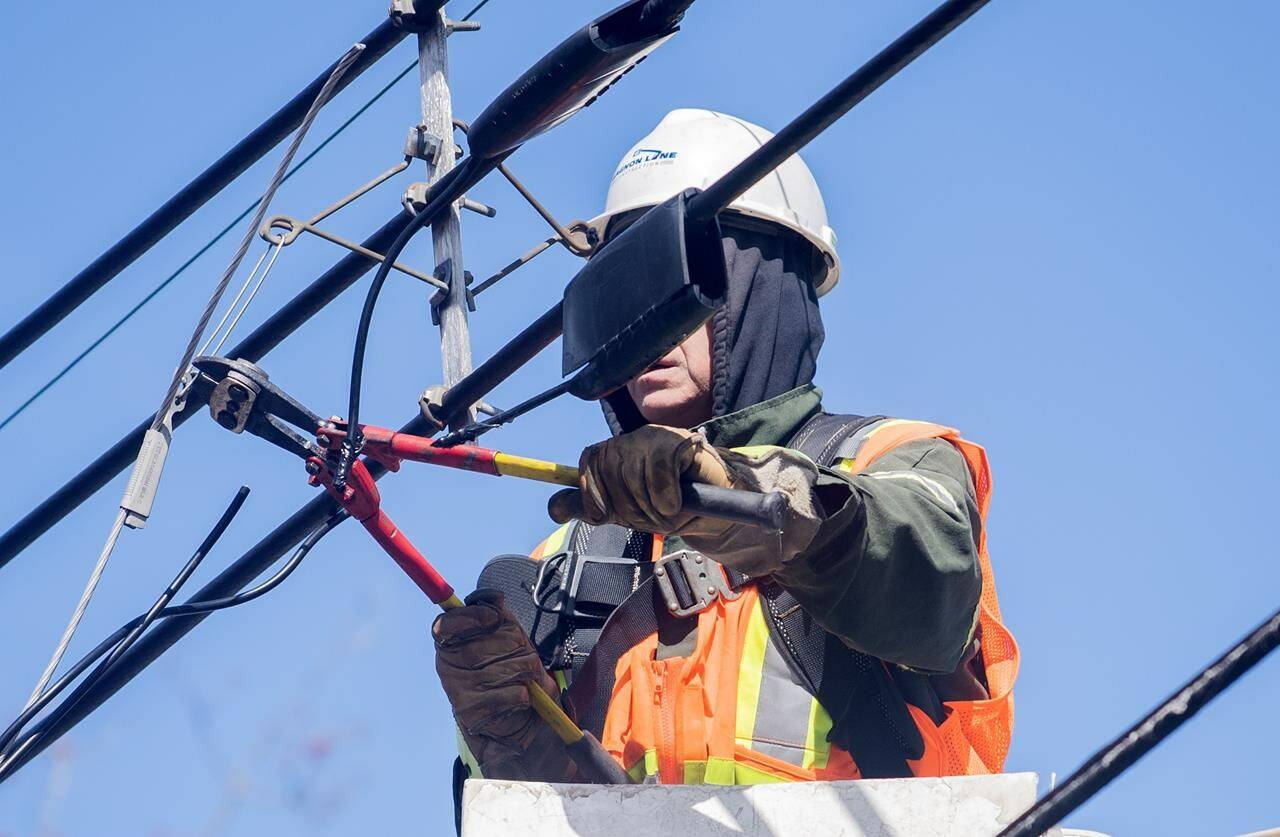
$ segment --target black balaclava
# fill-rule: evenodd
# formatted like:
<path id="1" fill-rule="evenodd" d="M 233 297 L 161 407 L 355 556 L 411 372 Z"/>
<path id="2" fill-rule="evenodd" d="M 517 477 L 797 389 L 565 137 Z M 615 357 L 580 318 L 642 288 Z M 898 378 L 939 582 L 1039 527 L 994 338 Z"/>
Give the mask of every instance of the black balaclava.
<path id="1" fill-rule="evenodd" d="M 825 337 L 814 288 L 815 256 L 813 247 L 791 232 L 774 227 L 749 228 L 731 219 L 724 219 L 722 239 L 729 281 L 726 305 L 712 318 L 713 416 L 718 417 L 749 407 L 811 382 L 816 370 L 816 359 Z M 613 434 L 628 431 L 647 423 L 624 387 L 600 401 Z"/>

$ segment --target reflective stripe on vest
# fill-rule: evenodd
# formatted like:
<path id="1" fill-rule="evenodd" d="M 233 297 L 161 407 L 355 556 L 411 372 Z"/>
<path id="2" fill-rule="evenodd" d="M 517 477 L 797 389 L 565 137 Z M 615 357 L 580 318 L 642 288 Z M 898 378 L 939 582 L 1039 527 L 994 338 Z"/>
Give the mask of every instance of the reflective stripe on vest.
<path id="1" fill-rule="evenodd" d="M 735 741 L 737 745 L 763 753 L 805 770 L 820 770 L 826 768 L 831 746 L 827 740 L 832 724 L 829 714 L 796 679 L 776 643 L 771 641 L 762 606 L 753 608 L 741 655 L 736 706 Z"/>

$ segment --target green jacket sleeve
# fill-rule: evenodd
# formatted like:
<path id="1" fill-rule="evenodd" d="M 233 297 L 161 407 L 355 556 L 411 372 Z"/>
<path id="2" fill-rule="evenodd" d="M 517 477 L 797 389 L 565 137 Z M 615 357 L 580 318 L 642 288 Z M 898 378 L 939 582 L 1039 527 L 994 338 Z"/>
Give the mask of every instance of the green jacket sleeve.
<path id="1" fill-rule="evenodd" d="M 881 456 L 864 472 L 854 475 L 835 469 L 822 469 L 815 491 L 828 514 L 808 548 L 774 576 L 821 625 L 856 650 L 926 673 L 952 673 L 960 663 L 975 628 L 981 583 L 977 544 L 981 522 L 968 469 L 959 451 L 942 439 L 905 443 Z"/>

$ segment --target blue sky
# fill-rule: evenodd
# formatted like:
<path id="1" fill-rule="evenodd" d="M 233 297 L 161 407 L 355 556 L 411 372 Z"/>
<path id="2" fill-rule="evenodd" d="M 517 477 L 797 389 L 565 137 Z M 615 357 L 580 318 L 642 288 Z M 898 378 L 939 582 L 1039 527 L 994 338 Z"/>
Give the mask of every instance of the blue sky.
<path id="1" fill-rule="evenodd" d="M 823 304 L 829 333 L 819 375 L 830 409 L 944 421 L 988 447 L 996 479 L 989 537 L 1006 617 L 1024 651 L 1010 769 L 1064 775 L 1273 610 L 1280 578 L 1272 544 L 1279 459 L 1268 420 L 1280 404 L 1274 330 L 1280 245 L 1277 235 L 1280 55 L 1272 48 L 1280 7 L 1264 1 L 995 2 L 804 152 L 823 187 L 847 273 Z M 448 826 L 452 729 L 426 639 L 432 608 L 356 527 L 333 533 L 284 587 L 256 603 L 210 619 L 54 749 L 0 788 L 0 834 L 442 833 Z M 5 329 L 151 211 L 380 20 L 384 3 L 282 4 L 229 0 L 159 13 L 148 4 L 10 5 L 0 31 L 0 88 L 6 119 L 1 237 L 8 265 L 0 324 Z M 510 165 L 562 218 L 595 215 L 618 157 L 672 107 L 709 106 L 776 128 L 929 10 L 929 2 L 700 0 L 681 35 L 595 106 L 517 153 Z M 233 248 L 236 231 L 1 435 L 10 467 L 0 491 L 0 519 L 6 527 L 141 419 L 159 397 L 192 323 Z M 1070 820 L 1114 834 L 1220 835 L 1280 826 L 1273 784 L 1280 660 L 1270 660 Z M 72 650 L 75 657 L 151 601 L 242 482 L 255 493 L 195 582 L 208 578 L 314 493 L 288 455 L 198 419 L 179 433 L 151 526 L 125 535 Z M 459 589 L 468 589 L 487 556 L 530 548 L 548 529 L 542 486 L 412 467 L 383 485 L 387 508 Z M 0 572 L 0 715 L 17 711 L 61 631 L 113 516 L 123 476 Z M 254 198 L 279 158 L 271 155 L 0 374 L 0 410 L 6 414 Z M 456 112 L 470 119 L 520 71 L 609 2 L 493 0 L 480 16 L 486 29 L 452 40 Z M 367 421 L 396 425 L 414 413 L 416 393 L 439 378 L 439 354 L 422 286 L 392 279 L 376 318 L 364 390 Z M 397 87 L 280 192 L 272 211 L 307 216 L 394 163 L 419 104 L 411 78 Z M 263 361 L 271 376 L 321 413 L 341 412 L 362 282 Z M 472 325 L 479 359 L 555 300 L 576 265 L 556 251 L 482 296 Z M 501 180 L 488 180 L 472 196 L 499 207 L 497 219 L 465 218 L 465 265 L 483 278 L 546 235 L 540 221 Z M 489 438 L 504 449 L 568 462 L 606 431 L 594 405 L 564 400 Z M 342 254 L 315 238 L 288 248 L 247 320 L 251 327 Z M 323 111 L 308 148 L 414 57 L 405 43 Z M 359 239 L 392 216 L 407 175 L 330 219 L 332 230 Z M 507 405 L 556 381 L 559 357 L 552 349 L 492 396 Z M 418 265 L 431 262 L 425 237 L 407 251 Z"/>

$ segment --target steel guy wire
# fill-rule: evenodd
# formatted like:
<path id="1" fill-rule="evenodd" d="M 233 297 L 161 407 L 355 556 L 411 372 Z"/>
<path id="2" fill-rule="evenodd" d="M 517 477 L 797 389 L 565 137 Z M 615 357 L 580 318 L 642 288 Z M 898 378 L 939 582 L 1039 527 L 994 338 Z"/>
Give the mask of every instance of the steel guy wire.
<path id="1" fill-rule="evenodd" d="M 257 204 L 256 201 L 241 212 L 106 330 L 42 385 L 29 397 L 0 422 L 0 431 L 17 418 L 116 332 L 162 291 L 176 280 L 196 261 L 215 245 L 251 213 Z M 331 133 L 286 174 L 283 180 L 287 181 L 321 152 L 395 86 L 417 67 L 416 59 L 398 73 Z M 483 0 L 460 20 L 468 21 L 491 0 Z"/>
<path id="2" fill-rule="evenodd" d="M 54 674 L 74 635 L 105 569 L 106 564 L 120 535 L 127 514 L 122 508 L 117 515 L 105 545 L 91 573 L 77 605 L 51 658 L 47 664 L 25 705 L 23 711 L 29 708 L 41 698 L 43 691 Z"/>
<path id="3" fill-rule="evenodd" d="M 197 346 L 218 303 L 243 259 L 265 215 L 268 204 L 281 183 L 303 139 L 319 110 L 327 100 L 337 82 L 364 49 L 363 44 L 356 44 L 340 61 L 312 103 L 265 192 L 259 202 L 250 227 L 210 298 L 167 389 L 165 397 L 151 425 L 151 430 L 156 431 L 170 421 L 176 394 L 186 375 Z M 34 690 L 28 705 L 38 699 L 64 656 L 101 578 L 128 515 L 122 504 L 102 551 L 62 637 Z M 138 460 L 147 453 L 145 441 Z"/>
<path id="4" fill-rule="evenodd" d="M 217 328 L 213 331 L 199 351 L 197 355 L 208 355 L 211 344 L 217 339 L 217 344 L 213 349 L 214 354 L 219 354 L 238 323 L 250 306 L 272 270 L 285 243 L 281 241 L 273 246 L 269 245 L 264 250 L 253 270 L 247 278 L 236 298 L 228 308 Z M 230 324 L 219 339 L 218 334 L 232 313 L 262 266 L 263 262 L 270 255 L 265 268 L 242 305 L 231 320 Z"/>
<path id="5" fill-rule="evenodd" d="M 219 341 L 214 350 L 215 355 L 220 353 L 225 343 L 230 337 L 239 321 L 250 306 L 272 270 L 280 253 L 284 246 L 283 241 L 275 246 L 267 265 L 257 283 Z"/>
<path id="6" fill-rule="evenodd" d="M 263 251 L 250 273 L 242 284 L 235 297 L 229 305 L 222 318 L 210 334 L 205 343 L 197 352 L 198 356 L 206 355 L 211 344 L 217 337 L 256 277 L 270 251 L 270 247 L 266 247 Z"/>
<path id="7" fill-rule="evenodd" d="M 185 376 L 198 344 L 217 305 L 248 250 L 265 216 L 268 205 L 279 187 L 302 141 L 320 109 L 328 99 L 338 81 L 365 48 L 363 44 L 356 44 L 340 60 L 311 105 L 261 199 L 248 229 L 207 304 L 162 400 L 152 425 L 152 430 L 158 430 L 165 421 L 165 416 L 172 411 L 176 394 Z"/>

